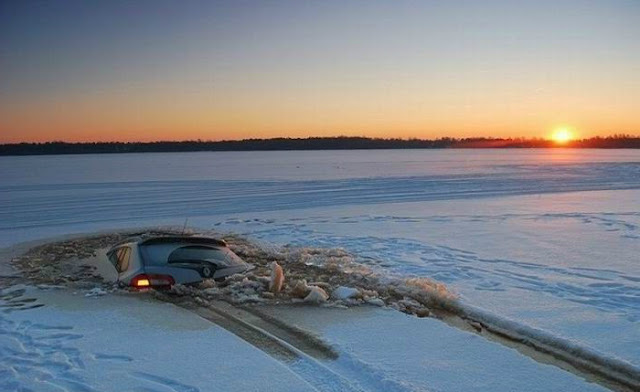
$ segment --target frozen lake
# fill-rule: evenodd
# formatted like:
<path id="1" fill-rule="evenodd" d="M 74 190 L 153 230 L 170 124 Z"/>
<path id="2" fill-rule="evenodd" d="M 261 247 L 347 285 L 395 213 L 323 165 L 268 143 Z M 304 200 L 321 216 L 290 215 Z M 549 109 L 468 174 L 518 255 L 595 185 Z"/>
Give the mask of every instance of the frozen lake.
<path id="1" fill-rule="evenodd" d="M 238 232 L 263 241 L 304 246 L 343 247 L 357 256 L 358 260 L 386 274 L 430 277 L 442 282 L 459 294 L 464 303 L 585 347 L 606 357 L 616 357 L 640 368 L 640 151 L 636 150 L 418 150 L 278 152 L 241 152 L 0 157 L 0 246 L 67 233 L 152 224 L 183 224 L 188 217 L 190 226 Z"/>

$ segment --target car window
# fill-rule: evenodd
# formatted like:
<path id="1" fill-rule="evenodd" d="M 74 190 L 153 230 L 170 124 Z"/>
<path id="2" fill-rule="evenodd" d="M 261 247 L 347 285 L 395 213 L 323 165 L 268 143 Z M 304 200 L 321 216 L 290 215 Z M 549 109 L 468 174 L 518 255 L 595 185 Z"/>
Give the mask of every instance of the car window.
<path id="1" fill-rule="evenodd" d="M 168 262 L 191 261 L 198 261 L 202 260 L 213 261 L 228 261 L 227 254 L 221 250 L 216 248 L 197 245 L 195 246 L 186 246 L 178 248 L 169 254 L 168 258 Z"/>
<path id="2" fill-rule="evenodd" d="M 129 266 L 129 262 L 130 256 L 131 251 L 129 247 L 124 247 L 117 250 L 117 261 L 116 268 L 118 272 L 123 272 L 127 270 Z"/>
<path id="3" fill-rule="evenodd" d="M 112 251 L 112 252 L 108 254 L 109 261 L 111 262 L 114 267 L 116 267 L 118 262 L 118 254 L 119 248 L 118 250 Z"/>

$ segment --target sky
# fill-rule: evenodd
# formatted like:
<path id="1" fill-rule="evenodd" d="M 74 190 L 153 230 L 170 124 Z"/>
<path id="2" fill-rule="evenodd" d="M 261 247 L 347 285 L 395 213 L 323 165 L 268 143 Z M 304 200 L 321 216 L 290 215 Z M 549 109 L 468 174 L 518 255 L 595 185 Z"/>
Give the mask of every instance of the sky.
<path id="1" fill-rule="evenodd" d="M 620 133 L 640 135 L 640 1 L 478 1 L 330 1 L 162 1 L 53 1 L 0 0 L 0 142 L 45 141 L 134 141 L 359 135 L 375 137 L 546 137 L 559 127 L 568 127 L 577 138 Z"/>

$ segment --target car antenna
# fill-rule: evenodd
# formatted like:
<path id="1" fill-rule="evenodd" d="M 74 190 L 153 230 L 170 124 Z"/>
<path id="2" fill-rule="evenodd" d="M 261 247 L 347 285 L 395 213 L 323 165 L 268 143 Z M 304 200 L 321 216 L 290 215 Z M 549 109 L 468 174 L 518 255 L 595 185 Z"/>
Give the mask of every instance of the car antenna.
<path id="1" fill-rule="evenodd" d="M 181 235 L 184 235 L 188 221 L 188 217 L 186 218 L 185 219 L 185 220 L 182 231 Z"/>

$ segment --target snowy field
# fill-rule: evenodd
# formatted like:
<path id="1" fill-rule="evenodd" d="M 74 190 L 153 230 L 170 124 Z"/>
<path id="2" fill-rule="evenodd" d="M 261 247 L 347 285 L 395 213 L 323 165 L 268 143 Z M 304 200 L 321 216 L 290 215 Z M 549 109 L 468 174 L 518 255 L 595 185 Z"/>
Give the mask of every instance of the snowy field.
<path id="1" fill-rule="evenodd" d="M 188 311 L 168 304 L 156 303 L 150 304 L 135 298 L 116 296 L 93 298 L 58 290 L 36 290 L 27 288 L 24 296 L 17 297 L 34 301 L 26 306 L 42 305 L 26 312 L 12 306 L 12 312 L 0 316 L 0 391 L 64 391 L 77 392 L 114 391 L 172 391 L 189 392 L 215 390 L 264 390 L 265 386 L 279 386 L 278 390 L 293 391 L 314 391 L 310 386 L 288 369 L 261 351 L 247 344 L 236 336 Z M 14 293 L 26 289 L 15 287 L 2 293 L 0 305 L 10 304 Z"/>
<path id="2" fill-rule="evenodd" d="M 577 347 L 603 359 L 640 367 L 640 151 L 624 150 L 494 150 L 273 152 L 87 155 L 75 156 L 0 157 L 0 247 L 63 234 L 157 224 L 182 225 L 188 217 L 188 226 L 240 233 L 268 244 L 345 248 L 361 262 L 388 276 L 417 276 L 437 279 L 459 294 L 462 303 L 487 317 L 515 323 L 533 334 Z M 531 373 L 533 362 L 511 373 L 535 374 L 546 381 L 528 389 L 555 390 L 585 389 L 558 376 L 540 373 L 549 366 L 541 366 Z M 430 390 L 456 390 L 441 372 L 431 379 L 407 374 L 398 380 Z M 357 350 L 359 341 L 343 342 L 350 336 L 357 336 L 351 321 L 320 331 Z M 436 327 L 399 321 L 398 334 L 423 341 Z M 394 361 L 391 356 L 371 365 L 383 369 Z M 384 314 L 363 317 L 365 324 L 388 317 Z M 442 366 L 455 359 L 424 357 Z M 494 390 L 510 390 L 507 384 L 493 384 Z M 469 375 L 469 386 L 481 381 Z M 477 368 L 478 374 L 489 370 Z"/>

